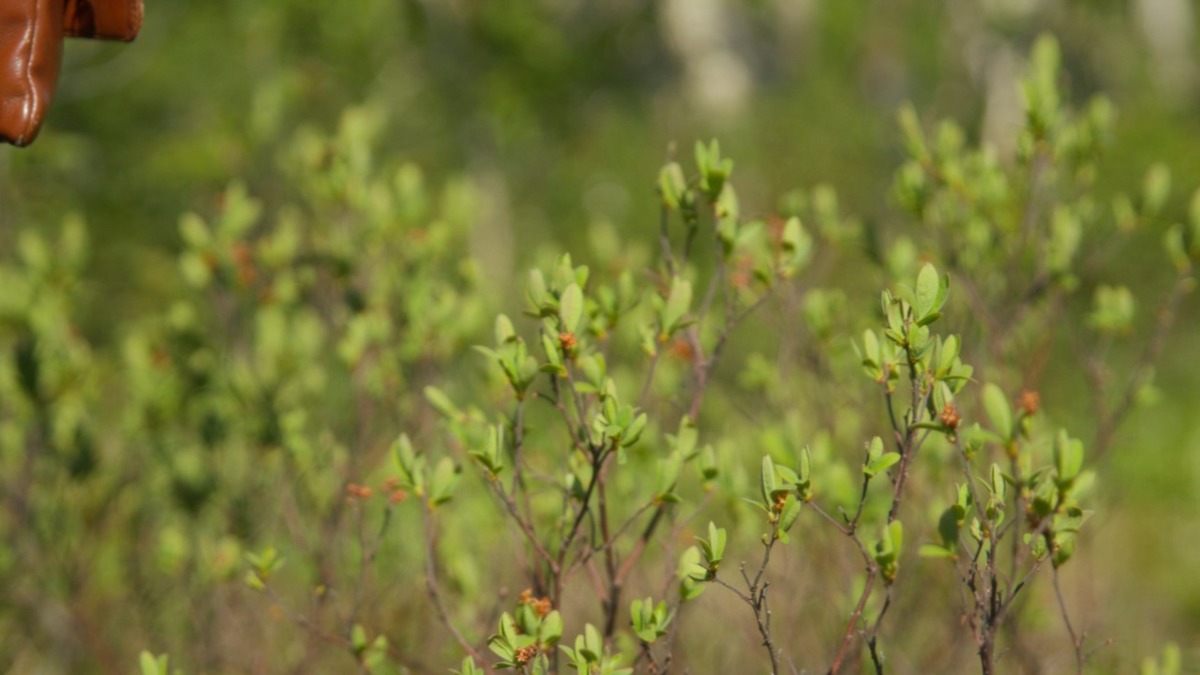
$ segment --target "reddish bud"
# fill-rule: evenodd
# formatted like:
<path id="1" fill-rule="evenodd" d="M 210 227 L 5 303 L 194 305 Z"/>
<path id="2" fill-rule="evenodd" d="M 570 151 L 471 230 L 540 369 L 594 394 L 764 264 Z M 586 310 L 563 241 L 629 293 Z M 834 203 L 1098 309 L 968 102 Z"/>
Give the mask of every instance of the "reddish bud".
<path id="1" fill-rule="evenodd" d="M 956 430 L 960 424 L 961 420 L 953 403 L 947 403 L 940 414 L 940 420 L 943 425 L 951 430 Z"/>
<path id="2" fill-rule="evenodd" d="M 1026 390 L 1021 393 L 1019 401 L 1020 407 L 1026 415 L 1033 415 L 1040 409 L 1040 396 L 1037 391 Z"/>
<path id="3" fill-rule="evenodd" d="M 565 353 L 573 350 L 577 346 L 578 342 L 573 333 L 569 332 L 560 332 L 558 338 L 561 348 Z"/>

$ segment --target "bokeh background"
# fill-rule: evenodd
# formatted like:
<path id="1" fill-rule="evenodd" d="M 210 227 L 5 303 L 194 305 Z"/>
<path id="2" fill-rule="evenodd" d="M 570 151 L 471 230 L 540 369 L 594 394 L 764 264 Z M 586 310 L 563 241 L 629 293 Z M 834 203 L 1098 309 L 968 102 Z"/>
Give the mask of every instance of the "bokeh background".
<path id="1" fill-rule="evenodd" d="M 1062 46 L 1067 99 L 1078 103 L 1099 92 L 1111 97 L 1118 112 L 1115 134 L 1099 175 L 1100 186 L 1137 186 L 1151 163 L 1169 167 L 1175 186 L 1166 211 L 1182 217 L 1200 175 L 1200 7 L 1188 0 L 667 0 L 659 3 L 630 0 L 402 0 L 234 2 L 230 0 L 149 1 L 142 36 L 131 46 L 72 42 L 49 121 L 31 149 L 0 149 L 0 247 L 11 250 L 21 229 L 55 233 L 68 217 L 82 217 L 92 242 L 78 327 L 97 350 L 115 347 L 126 322 L 167 304 L 178 286 L 166 282 L 182 246 L 178 219 L 184 212 L 215 213 L 233 180 L 269 203 L 290 194 L 287 146 L 301 128 L 333 130 L 347 107 L 367 105 L 382 112 L 373 146 L 376 157 L 419 164 L 432 185 L 463 176 L 479 193 L 469 240 L 495 307 L 519 303 L 524 269 L 554 250 L 585 250 L 594 229 L 612 227 L 625 239 L 647 239 L 657 225 L 656 170 L 677 146 L 686 158 L 695 139 L 717 138 L 733 158 L 744 211 L 767 214 L 788 191 L 826 183 L 837 189 L 842 209 L 886 233 L 908 226 L 889 196 L 890 178 L 904 155 L 894 116 L 901 103 L 912 102 L 924 121 L 953 117 L 975 138 L 1010 156 L 1023 115 L 1014 84 L 1036 35 L 1051 32 Z M 1111 667 L 1122 673 L 1169 641 L 1179 642 L 1194 673 L 1200 664 L 1200 339 L 1200 308 L 1187 300 L 1158 367 L 1156 402 L 1133 413 L 1100 467 L 1106 506 L 1089 530 L 1069 583 L 1084 616 L 1095 614 L 1094 639 L 1113 639 Z M 143 648 L 181 647 L 153 644 L 154 629 L 140 625 L 102 659 L 4 659 L 20 652 L 29 634 L 9 627 L 0 636 L 0 668 L 12 672 L 109 672 Z M 1153 299 L 1164 293 L 1159 229 L 1132 239 L 1113 273 Z M 1087 430 L 1090 414 L 1075 361 L 1049 365 L 1044 395 L 1071 428 Z M 852 287 L 860 271 L 849 265 L 832 273 Z M 1114 359 L 1134 359 L 1137 345 L 1116 346 Z"/>

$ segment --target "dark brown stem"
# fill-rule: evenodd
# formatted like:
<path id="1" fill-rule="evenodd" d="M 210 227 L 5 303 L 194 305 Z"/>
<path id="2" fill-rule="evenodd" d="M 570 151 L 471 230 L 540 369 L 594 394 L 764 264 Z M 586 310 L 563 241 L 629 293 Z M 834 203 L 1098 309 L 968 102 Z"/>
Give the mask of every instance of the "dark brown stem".
<path id="1" fill-rule="evenodd" d="M 827 672 L 830 675 L 835 675 L 839 672 L 848 653 L 849 647 L 854 637 L 859 620 L 864 610 L 867 601 L 871 594 L 878 571 L 878 567 L 873 560 L 867 565 L 866 572 L 867 574 L 865 584 L 845 629 L 839 649 L 832 664 Z"/>
<path id="2" fill-rule="evenodd" d="M 769 587 L 769 581 L 763 581 L 763 577 L 768 566 L 772 549 L 777 541 L 778 530 L 773 530 L 764 546 L 763 557 L 753 579 L 746 573 L 745 562 L 740 565 L 740 571 L 747 590 L 745 593 L 715 576 L 712 581 L 730 590 L 749 606 L 754 613 L 758 630 L 763 640 L 762 644 L 769 654 L 772 675 L 779 675 L 778 651 L 775 646 L 771 631 L 771 612 L 768 605 L 767 591 Z"/>
<path id="3" fill-rule="evenodd" d="M 884 670 L 883 667 L 884 659 L 878 648 L 878 630 L 885 615 L 890 607 L 892 599 L 892 585 L 888 584 L 886 588 L 883 605 L 872 624 L 866 640 L 868 647 L 870 656 L 877 675 L 883 675 Z"/>
<path id="4" fill-rule="evenodd" d="M 513 499 L 504 489 L 503 485 L 497 480 L 488 480 L 489 484 L 505 506 L 506 510 L 512 518 L 538 556 L 547 564 L 552 575 L 557 577 L 559 570 L 559 564 L 542 544 L 533 528 L 532 524 L 523 517 Z"/>
<path id="5" fill-rule="evenodd" d="M 609 579 L 607 598 L 603 603 L 605 616 L 604 635 L 605 640 L 611 639 L 615 631 L 620 596 L 623 585 L 623 579 L 618 578 L 617 562 L 615 547 L 604 545 L 605 568 Z M 614 540 L 609 527 L 609 505 L 606 492 L 606 463 L 602 463 L 597 488 L 597 497 L 601 536 L 601 541 L 606 544 Z"/>

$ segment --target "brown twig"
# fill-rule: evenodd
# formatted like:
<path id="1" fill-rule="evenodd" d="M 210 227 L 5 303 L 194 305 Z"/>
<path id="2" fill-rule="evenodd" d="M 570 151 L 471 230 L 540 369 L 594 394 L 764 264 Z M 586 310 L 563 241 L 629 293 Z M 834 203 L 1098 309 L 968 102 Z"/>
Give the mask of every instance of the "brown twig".
<path id="1" fill-rule="evenodd" d="M 1063 621 L 1071 640 L 1075 658 L 1075 668 L 1077 675 L 1083 675 L 1086 656 L 1083 650 L 1086 634 L 1077 634 L 1070 619 L 1069 613 L 1060 585 L 1058 569 L 1055 565 L 1052 572 L 1053 585 Z"/>
<path id="2" fill-rule="evenodd" d="M 747 591 L 743 592 L 734 586 L 715 576 L 711 580 L 731 591 L 751 608 L 754 614 L 758 630 L 763 640 L 762 644 L 769 654 L 772 675 L 779 675 L 778 651 L 775 646 L 771 631 L 771 612 L 768 605 L 767 591 L 769 587 L 769 581 L 764 581 L 763 577 L 768 566 L 772 549 L 778 539 L 779 531 L 773 530 L 764 544 L 763 558 L 752 580 L 746 572 L 746 566 L 744 562 L 739 567 Z"/>
<path id="3" fill-rule="evenodd" d="M 1196 280 L 1189 268 L 1179 273 L 1170 291 L 1158 309 L 1154 332 L 1142 353 L 1126 386 L 1118 401 L 1108 413 L 1100 418 L 1094 445 L 1093 455 L 1098 458 L 1107 453 L 1111 446 L 1116 429 L 1132 409 L 1140 391 L 1148 382 L 1152 374 L 1154 365 L 1165 346 L 1167 336 L 1178 315 L 1178 311 L 1184 297 L 1195 288 Z"/>
<path id="4" fill-rule="evenodd" d="M 479 659 L 478 654 L 475 648 L 465 637 L 450 618 L 441 597 L 437 582 L 436 561 L 436 534 L 432 508 L 426 505 L 423 511 L 423 523 L 426 535 L 425 539 L 426 557 L 425 581 L 426 591 L 438 618 L 462 649 L 473 659 Z"/>

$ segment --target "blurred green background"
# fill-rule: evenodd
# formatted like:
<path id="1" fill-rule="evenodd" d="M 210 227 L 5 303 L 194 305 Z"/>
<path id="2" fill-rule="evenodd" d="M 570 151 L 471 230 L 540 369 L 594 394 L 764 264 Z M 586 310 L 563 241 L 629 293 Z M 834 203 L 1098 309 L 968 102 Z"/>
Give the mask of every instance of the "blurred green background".
<path id="1" fill-rule="evenodd" d="M 21 229 L 56 232 L 67 216 L 82 216 L 93 244 L 79 326 L 99 350 L 116 343 L 124 323 L 166 306 L 178 286 L 163 282 L 181 248 L 178 222 L 182 212 L 215 213 L 227 184 L 236 179 L 265 202 L 285 201 L 299 189 L 288 180 L 288 144 L 300 128 L 333 129 L 347 107 L 368 104 L 384 111 L 375 156 L 420 164 L 432 185 L 463 175 L 478 189 L 478 211 L 469 239 L 493 302 L 513 306 L 520 298 L 521 271 L 553 250 L 583 250 L 594 227 L 608 222 L 625 238 L 648 241 L 657 225 L 656 170 L 677 145 L 686 158 L 695 139 L 718 138 L 735 161 L 744 213 L 770 214 L 783 194 L 824 182 L 837 189 L 842 208 L 884 234 L 910 226 L 888 198 L 891 176 L 904 154 L 894 120 L 898 105 L 911 100 L 925 122 L 948 116 L 1008 156 L 1022 117 L 1014 83 L 1035 36 L 1047 30 L 1060 40 L 1070 101 L 1106 93 L 1119 111 L 1115 139 L 1100 171 L 1100 185 L 1137 186 L 1152 162 L 1170 167 L 1175 187 L 1167 210 L 1180 218 L 1200 177 L 1200 9 L 1190 0 L 744 0 L 510 0 L 363 0 L 353 3 L 294 0 L 254 3 L 225 0 L 149 1 L 141 37 L 132 46 L 72 42 L 50 119 L 31 149 L 0 149 L 0 250 L 11 250 Z M 1200 345 L 1200 314 L 1194 297 L 1186 301 L 1158 369 L 1158 402 L 1134 413 L 1099 470 L 1107 504 L 1084 540 L 1071 583 L 1096 640 L 1116 639 L 1111 649 L 1134 661 L 1174 639 L 1196 660 L 1200 631 Z M 1153 300 L 1165 293 L 1158 230 L 1135 237 L 1113 274 Z M 1049 365 L 1042 395 L 1078 430 L 1088 429 L 1089 410 L 1075 362 Z M 861 272 L 850 263 L 832 275 L 854 289 Z M 1115 359 L 1133 360 L 1138 345 L 1118 346 Z M 116 645 L 123 658 L 148 644 Z"/>

